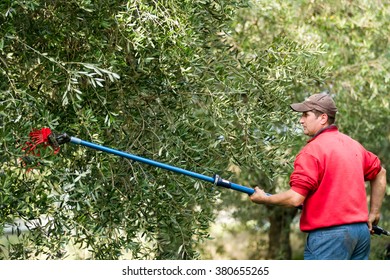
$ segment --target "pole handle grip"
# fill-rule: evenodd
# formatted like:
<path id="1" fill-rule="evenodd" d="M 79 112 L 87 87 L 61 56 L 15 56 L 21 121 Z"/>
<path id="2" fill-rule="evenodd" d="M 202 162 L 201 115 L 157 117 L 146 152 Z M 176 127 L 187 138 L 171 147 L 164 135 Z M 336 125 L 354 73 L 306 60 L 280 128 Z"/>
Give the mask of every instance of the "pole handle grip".
<path id="1" fill-rule="evenodd" d="M 378 226 L 374 225 L 372 228 L 374 232 L 374 234 L 381 235 L 381 234 L 385 235 L 390 236 L 390 233 L 382 228 Z"/>
<path id="2" fill-rule="evenodd" d="M 214 184 L 217 186 L 219 186 L 231 189 L 245 193 L 249 195 L 251 195 L 256 191 L 252 188 L 251 188 L 233 183 L 220 177 L 219 175 L 215 174 L 213 178 L 214 178 Z M 272 194 L 266 193 L 267 196 L 269 196 Z"/>

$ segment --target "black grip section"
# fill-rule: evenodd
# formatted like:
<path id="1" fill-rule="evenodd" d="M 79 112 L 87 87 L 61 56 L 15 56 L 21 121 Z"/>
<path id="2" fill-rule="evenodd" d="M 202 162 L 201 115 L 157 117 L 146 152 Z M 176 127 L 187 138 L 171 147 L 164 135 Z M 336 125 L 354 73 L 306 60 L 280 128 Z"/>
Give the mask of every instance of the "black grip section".
<path id="1" fill-rule="evenodd" d="M 213 176 L 214 180 L 214 184 L 217 186 L 219 186 L 227 188 L 231 188 L 231 182 L 227 180 L 221 178 L 219 175 L 216 174 Z"/>
<path id="2" fill-rule="evenodd" d="M 372 228 L 374 232 L 374 234 L 381 235 L 381 234 L 385 235 L 390 236 L 390 233 L 382 228 L 378 226 L 373 226 Z"/>

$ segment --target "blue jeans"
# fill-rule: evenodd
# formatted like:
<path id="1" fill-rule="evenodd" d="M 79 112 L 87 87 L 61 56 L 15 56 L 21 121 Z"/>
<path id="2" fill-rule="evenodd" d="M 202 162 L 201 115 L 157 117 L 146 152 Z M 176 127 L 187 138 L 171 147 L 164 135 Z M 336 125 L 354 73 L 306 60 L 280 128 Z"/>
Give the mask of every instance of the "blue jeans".
<path id="1" fill-rule="evenodd" d="M 357 223 L 355 224 L 351 224 L 332 227 L 315 230 L 308 234 L 304 254 L 304 260 L 367 260 L 370 252 L 370 233 L 366 223 Z"/>

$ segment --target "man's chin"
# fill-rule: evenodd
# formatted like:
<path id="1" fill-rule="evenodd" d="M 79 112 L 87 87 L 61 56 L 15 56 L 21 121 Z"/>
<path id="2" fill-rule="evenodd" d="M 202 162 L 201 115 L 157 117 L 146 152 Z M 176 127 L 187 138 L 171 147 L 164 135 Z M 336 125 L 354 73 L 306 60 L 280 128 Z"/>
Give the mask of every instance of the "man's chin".
<path id="1" fill-rule="evenodd" d="M 303 133 L 307 136 L 311 136 L 310 137 L 314 135 L 315 134 L 313 134 L 306 130 L 305 129 Z"/>

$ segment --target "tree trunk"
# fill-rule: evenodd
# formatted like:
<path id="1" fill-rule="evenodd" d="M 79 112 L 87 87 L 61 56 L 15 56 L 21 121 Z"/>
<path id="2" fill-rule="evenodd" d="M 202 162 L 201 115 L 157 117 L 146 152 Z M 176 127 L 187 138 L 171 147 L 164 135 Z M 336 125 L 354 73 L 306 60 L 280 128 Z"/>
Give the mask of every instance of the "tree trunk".
<path id="1" fill-rule="evenodd" d="M 269 236 L 269 244 L 267 256 L 267 259 L 287 260 L 292 259 L 292 251 L 290 241 L 290 225 L 298 210 L 294 208 L 268 207 L 270 211 L 269 219 L 270 223 Z"/>

